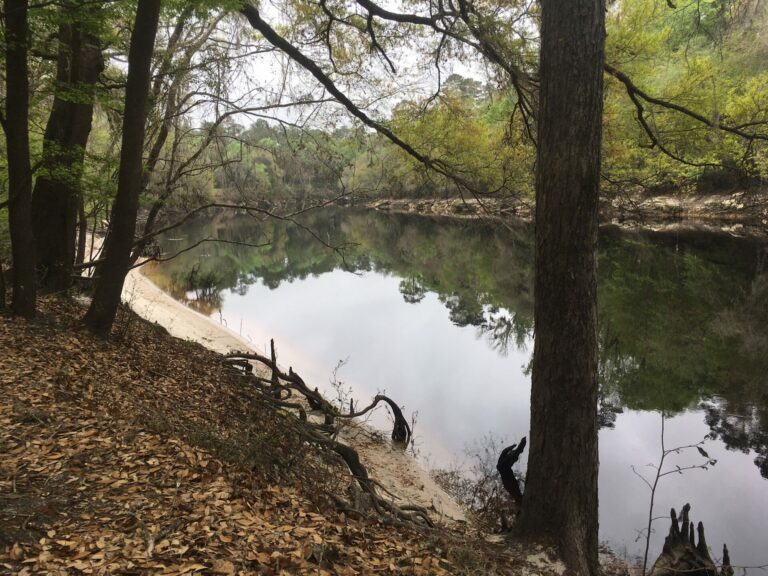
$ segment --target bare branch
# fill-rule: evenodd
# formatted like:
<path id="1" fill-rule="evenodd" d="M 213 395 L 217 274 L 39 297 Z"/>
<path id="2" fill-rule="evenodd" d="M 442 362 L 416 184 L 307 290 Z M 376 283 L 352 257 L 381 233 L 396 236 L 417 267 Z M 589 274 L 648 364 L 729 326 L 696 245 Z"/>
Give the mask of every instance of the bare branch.
<path id="1" fill-rule="evenodd" d="M 257 248 L 261 248 L 269 246 L 273 243 L 269 242 L 259 243 L 258 244 L 214 238 L 204 238 L 174 253 L 170 256 L 153 256 L 142 260 L 132 265 L 130 269 L 138 268 L 150 262 L 166 262 L 172 260 L 184 253 L 188 252 L 205 243 L 211 243 L 228 244 L 247 247 Z"/>
<path id="2" fill-rule="evenodd" d="M 423 164 L 446 177 L 462 189 L 473 190 L 473 186 L 454 174 L 445 162 L 428 157 L 400 138 L 384 125 L 371 118 L 355 104 L 338 88 L 330 77 L 311 59 L 305 55 L 295 46 L 283 37 L 266 22 L 261 17 L 259 10 L 251 4 L 244 4 L 241 12 L 248 20 L 252 27 L 261 32 L 265 39 L 271 43 L 312 74 L 329 93 L 355 117 L 369 127 L 374 129 Z"/>

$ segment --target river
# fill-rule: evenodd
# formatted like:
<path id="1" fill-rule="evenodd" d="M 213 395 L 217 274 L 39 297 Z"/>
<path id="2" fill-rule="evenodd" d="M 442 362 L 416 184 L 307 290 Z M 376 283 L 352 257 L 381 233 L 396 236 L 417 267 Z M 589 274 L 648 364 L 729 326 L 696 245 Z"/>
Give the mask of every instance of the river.
<path id="1" fill-rule="evenodd" d="M 533 345 L 533 238 L 529 227 L 347 210 L 322 210 L 302 217 L 301 225 L 221 214 L 194 222 L 161 240 L 166 256 L 202 239 L 212 239 L 168 262 L 149 267 L 149 276 L 176 298 L 219 321 L 266 351 L 270 337 L 276 340 L 279 361 L 331 396 L 351 394 L 362 403 L 378 391 L 385 391 L 415 417 L 416 450 L 423 462 L 432 467 L 470 466 L 483 447 L 515 442 L 528 433 L 530 384 L 529 367 Z M 610 229 L 601 232 L 598 272 L 600 367 L 600 537 L 618 553 L 632 560 L 642 554 L 645 540 L 637 535 L 647 522 L 650 492 L 638 473 L 652 482 L 661 449 L 662 417 L 666 448 L 700 443 L 708 458 L 693 448 L 666 456 L 665 471 L 718 462 L 662 477 L 656 495 L 655 516 L 668 517 L 669 508 L 691 502 L 693 520 L 704 522 L 715 559 L 726 541 L 734 565 L 755 566 L 768 563 L 765 541 L 768 512 L 768 247 L 757 241 L 706 233 L 633 233 Z M 669 522 L 663 518 L 654 524 L 651 561 L 659 553 Z M 261 249 L 247 245 L 270 243 Z"/>

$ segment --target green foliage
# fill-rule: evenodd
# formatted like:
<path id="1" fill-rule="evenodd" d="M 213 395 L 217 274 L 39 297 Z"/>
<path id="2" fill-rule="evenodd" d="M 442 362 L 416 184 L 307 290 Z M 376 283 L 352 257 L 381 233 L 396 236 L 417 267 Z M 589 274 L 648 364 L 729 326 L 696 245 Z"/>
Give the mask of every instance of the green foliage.
<path id="1" fill-rule="evenodd" d="M 367 130 L 331 124 L 293 125 L 280 119 L 260 119 L 247 126 L 244 115 L 209 119 L 190 94 L 211 93 L 226 107 L 229 88 L 242 73 L 247 44 L 262 41 L 244 31 L 243 20 L 220 18 L 224 13 L 238 11 L 237 0 L 172 0 L 163 3 L 163 30 L 156 45 L 155 69 L 169 64 L 167 75 L 160 78 L 150 117 L 148 149 L 168 114 L 170 94 L 189 105 L 187 114 L 174 121 L 143 200 L 147 206 L 165 195 L 164 189 L 173 189 L 173 197 L 162 202 L 181 207 L 215 198 L 304 203 L 347 194 L 393 197 L 426 197 L 458 194 L 457 183 L 425 167 L 385 138 Z M 768 76 L 760 64 L 768 51 L 759 33 L 766 28 L 766 10 L 747 0 L 704 0 L 672 8 L 657 0 L 619 0 L 609 6 L 607 58 L 651 94 L 684 105 L 715 121 L 752 128 L 768 120 Z M 532 198 L 535 149 L 515 108 L 515 95 L 503 82 L 487 83 L 453 73 L 443 80 L 441 93 L 431 98 L 409 96 L 393 107 L 382 119 L 399 137 L 472 188 L 472 193 Z M 689 185 L 712 186 L 764 178 L 768 169 L 768 148 L 707 127 L 685 115 L 647 105 L 643 114 L 665 148 L 679 158 L 672 158 L 650 142 L 637 120 L 637 111 L 620 83 L 608 77 L 605 105 L 604 171 L 608 192 L 634 187 L 657 190 Z M 100 39 L 113 58 L 103 76 L 105 86 L 96 93 L 98 110 L 84 169 L 84 193 L 95 202 L 107 201 L 113 193 L 118 154 L 125 68 L 118 60 L 127 52 L 129 24 L 135 10 L 135 1 L 73 4 L 66 10 L 48 4 L 33 8 L 32 43 L 35 54 L 56 54 L 55 33 L 60 22 L 77 22 Z M 366 20 L 352 12 L 329 26 L 327 10 L 339 17 L 349 10 L 342 1 L 324 4 L 289 3 L 281 33 L 303 45 L 305 51 L 340 78 L 355 78 L 371 94 L 384 91 L 390 79 L 372 74 L 374 61 L 385 62 L 378 48 L 371 52 Z M 479 5 L 476 25 L 502 55 L 523 70 L 536 71 L 536 10 L 515 1 L 496 5 Z M 54 87 L 54 61 L 33 58 L 33 126 L 44 126 Z M 418 27 L 373 22 L 380 48 L 393 55 L 408 45 L 417 51 L 427 32 Z M 174 29 L 183 22 L 188 50 L 167 48 Z M 203 33 L 207 24 L 216 23 L 210 35 L 231 34 L 233 43 L 213 41 Z M 33 154 L 39 159 L 42 135 L 39 128 L 32 130 Z M 182 177 L 173 177 L 172 170 L 190 159 L 194 159 Z M 82 96 L 74 89 L 64 96 L 76 100 Z"/>
<path id="2" fill-rule="evenodd" d="M 747 1 L 711 0 L 682 4 L 673 9 L 655 0 L 623 0 L 612 5 L 608 15 L 607 61 L 631 77 L 640 88 L 655 96 L 697 112 L 712 122 L 765 132 L 766 106 L 764 70 L 756 71 L 752 63 L 758 54 L 765 57 L 765 44 L 749 41 L 768 21 L 768 12 L 762 7 L 754 6 L 750 21 L 746 22 L 744 12 L 751 3 Z M 643 117 L 655 133 L 658 143 L 653 143 L 638 121 L 636 106 L 628 97 L 623 84 L 611 78 L 607 81 L 605 106 L 604 171 L 609 180 L 623 189 L 629 184 L 651 190 L 696 184 L 700 190 L 766 178 L 766 142 L 757 140 L 751 142 L 715 128 L 711 128 L 689 116 L 655 105 L 644 103 Z M 662 145 L 673 157 L 661 150 Z"/>
<path id="3" fill-rule="evenodd" d="M 622 0 L 611 4 L 608 16 L 607 58 L 647 93 L 696 112 L 711 122 L 743 127 L 747 132 L 764 130 L 768 116 L 767 76 L 755 63 L 768 53 L 764 42 L 754 42 L 768 22 L 766 9 L 746 1 L 715 0 L 684 4 L 674 9 L 657 0 Z M 642 115 L 657 141 L 652 140 L 638 121 L 638 110 L 621 82 L 607 76 L 604 122 L 604 175 L 608 194 L 630 190 L 663 191 L 683 188 L 703 191 L 758 182 L 768 175 L 768 147 L 762 140 L 749 141 L 709 126 L 688 115 L 643 101 Z M 532 199 L 535 152 L 519 114 L 514 114 L 514 95 L 455 73 L 446 79 L 438 96 L 403 100 L 393 107 L 386 124 L 397 136 L 472 188 L 472 193 L 510 195 Z M 380 135 L 327 130 L 288 131 L 268 136 L 269 160 L 254 140 L 248 150 L 229 151 L 245 165 L 239 170 L 228 169 L 231 178 L 217 178 L 216 187 L 251 185 L 281 198 L 331 197 L 341 191 L 387 197 L 432 197 L 458 194 L 456 182 L 431 170 Z M 364 36 L 353 17 L 344 27 L 340 22 L 330 28 L 333 63 L 351 74 L 360 74 L 367 57 L 359 51 Z M 494 12 L 498 22 L 482 21 L 487 33 L 517 62 L 532 67 L 530 42 L 509 32 L 500 20 L 518 10 L 513 5 Z M 295 5 L 295 27 L 286 33 L 299 34 L 303 31 L 323 29 L 326 15 L 315 6 Z M 330 8 L 335 13 L 344 12 L 342 3 Z M 512 37 L 505 45 L 500 37 L 503 33 Z"/>
<path id="4" fill-rule="evenodd" d="M 339 129 L 332 133 L 319 130 L 304 130 L 292 127 L 283 127 L 260 120 L 245 129 L 241 126 L 219 127 L 219 134 L 223 144 L 209 149 L 206 156 L 208 162 L 218 166 L 212 172 L 214 188 L 221 194 L 245 198 L 251 196 L 272 201 L 287 201 L 300 203 L 306 200 L 317 200 L 342 194 L 345 186 L 343 176 L 358 153 L 358 132 L 350 129 Z"/>
<path id="5" fill-rule="evenodd" d="M 469 79 L 457 79 L 455 88 L 449 81 L 445 95 L 432 105 L 410 102 L 401 103 L 394 112 L 391 125 L 395 132 L 429 158 L 446 166 L 451 173 L 472 184 L 474 191 L 481 194 L 529 194 L 534 152 L 530 143 L 521 138 L 513 142 L 507 135 L 523 133 L 520 125 L 509 126 L 511 104 L 506 96 L 496 100 L 479 98 L 479 88 Z M 454 190 L 450 180 L 437 177 L 404 152 L 398 151 L 401 165 L 408 168 L 408 179 L 403 181 L 399 195 L 452 194 Z"/>

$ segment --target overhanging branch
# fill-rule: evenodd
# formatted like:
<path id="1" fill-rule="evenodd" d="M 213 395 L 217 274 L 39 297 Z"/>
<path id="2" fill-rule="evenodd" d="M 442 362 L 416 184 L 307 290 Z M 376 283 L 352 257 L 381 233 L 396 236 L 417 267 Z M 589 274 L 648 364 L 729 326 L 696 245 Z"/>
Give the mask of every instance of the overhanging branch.
<path id="1" fill-rule="evenodd" d="M 606 63 L 604 67 L 605 72 L 617 79 L 623 84 L 629 96 L 637 107 L 637 100 L 640 99 L 650 104 L 678 112 L 708 127 L 732 134 L 746 140 L 757 140 L 768 141 L 768 134 L 762 134 L 758 132 L 747 132 L 742 127 L 760 125 L 765 127 L 766 123 L 751 123 L 740 126 L 733 126 L 714 121 L 682 105 L 652 96 L 638 87 L 625 73 Z M 644 126 L 645 131 L 649 129 Z"/>
<path id="2" fill-rule="evenodd" d="M 240 11 L 248 20 L 252 27 L 261 33 L 267 41 L 280 50 L 305 69 L 342 105 L 356 118 L 385 137 L 419 162 L 455 183 L 459 189 L 468 191 L 475 195 L 479 194 L 472 184 L 454 174 L 448 165 L 441 160 L 432 158 L 421 153 L 408 143 L 403 140 L 383 124 L 370 117 L 355 104 L 337 87 L 332 79 L 312 60 L 270 26 L 267 22 L 262 19 L 259 10 L 249 3 L 244 3 Z"/>

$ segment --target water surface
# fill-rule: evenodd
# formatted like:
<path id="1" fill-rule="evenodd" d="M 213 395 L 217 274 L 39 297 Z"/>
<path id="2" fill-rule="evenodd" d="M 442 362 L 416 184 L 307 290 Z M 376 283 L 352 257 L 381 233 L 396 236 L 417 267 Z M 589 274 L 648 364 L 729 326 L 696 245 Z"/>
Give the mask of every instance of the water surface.
<path id="1" fill-rule="evenodd" d="M 330 380 L 342 381 L 362 403 L 378 391 L 386 391 L 410 413 L 417 413 L 415 430 L 420 456 L 435 467 L 467 462 L 466 450 L 492 436 L 510 443 L 528 434 L 530 382 L 528 368 L 533 347 L 533 240 L 529 229 L 350 210 L 308 214 L 301 226 L 223 214 L 193 223 L 162 241 L 167 255 L 205 237 L 227 243 L 207 243 L 151 270 L 150 275 L 174 296 L 228 326 L 266 351 L 270 337 L 276 340 L 280 362 L 297 370 L 307 381 L 334 395 Z M 670 507 L 692 502 L 694 519 L 706 522 L 708 542 L 718 557 L 722 542 L 728 542 L 734 564 L 755 566 L 768 562 L 764 536 L 768 511 L 768 280 L 766 247 L 757 242 L 703 234 L 642 235 L 610 231 L 601 236 L 599 261 L 599 324 L 601 397 L 600 474 L 601 538 L 631 558 L 643 550 L 637 533 L 647 522 L 649 491 L 636 472 L 651 477 L 661 449 L 661 421 L 664 416 L 666 448 L 706 441 L 703 447 L 717 465 L 663 477 L 656 498 L 656 516 L 666 516 Z M 668 456 L 667 469 L 701 464 L 706 461 L 695 449 Z M 661 519 L 651 542 L 657 554 L 669 524 Z M 271 243 L 258 250 L 245 244 Z"/>

